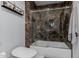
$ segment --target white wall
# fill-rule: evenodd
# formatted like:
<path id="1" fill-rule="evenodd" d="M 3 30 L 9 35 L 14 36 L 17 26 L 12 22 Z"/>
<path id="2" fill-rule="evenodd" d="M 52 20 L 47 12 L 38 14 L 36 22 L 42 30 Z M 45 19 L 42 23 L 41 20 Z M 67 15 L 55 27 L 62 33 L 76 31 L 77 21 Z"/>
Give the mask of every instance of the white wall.
<path id="1" fill-rule="evenodd" d="M 10 53 L 12 50 L 14 48 L 18 46 L 25 46 L 25 27 L 24 22 L 25 24 L 25 20 L 24 16 L 21 16 L 13 12 L 2 7 L 1 6 L 2 1 L 1 3 L 0 1 L 0 51 L 5 51 L 6 52 L 8 57 L 12 56 L 10 54 Z M 23 1 L 22 2 L 19 1 L 15 2 L 11 2 L 14 3 L 22 9 L 24 10 L 25 5 Z"/>

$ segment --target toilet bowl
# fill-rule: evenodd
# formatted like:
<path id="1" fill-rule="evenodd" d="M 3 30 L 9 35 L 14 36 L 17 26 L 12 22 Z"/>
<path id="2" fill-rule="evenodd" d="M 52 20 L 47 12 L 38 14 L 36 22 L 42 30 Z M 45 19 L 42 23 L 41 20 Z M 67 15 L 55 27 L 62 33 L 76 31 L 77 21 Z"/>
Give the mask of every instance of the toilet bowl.
<path id="1" fill-rule="evenodd" d="M 35 49 L 31 48 L 22 47 L 19 47 L 15 48 L 12 52 L 12 56 L 16 57 L 17 58 L 32 58 L 36 56 L 37 55 L 37 51 Z"/>

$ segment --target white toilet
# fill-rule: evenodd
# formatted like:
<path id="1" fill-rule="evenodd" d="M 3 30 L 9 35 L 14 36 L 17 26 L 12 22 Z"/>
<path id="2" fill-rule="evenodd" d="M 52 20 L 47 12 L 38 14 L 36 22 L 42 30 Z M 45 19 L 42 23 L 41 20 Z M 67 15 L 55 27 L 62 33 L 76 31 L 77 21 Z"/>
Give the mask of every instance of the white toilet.
<path id="1" fill-rule="evenodd" d="M 12 52 L 12 56 L 18 58 L 43 58 L 43 56 L 39 56 L 37 52 L 34 48 L 30 48 L 22 47 L 19 47 L 15 48 Z"/>

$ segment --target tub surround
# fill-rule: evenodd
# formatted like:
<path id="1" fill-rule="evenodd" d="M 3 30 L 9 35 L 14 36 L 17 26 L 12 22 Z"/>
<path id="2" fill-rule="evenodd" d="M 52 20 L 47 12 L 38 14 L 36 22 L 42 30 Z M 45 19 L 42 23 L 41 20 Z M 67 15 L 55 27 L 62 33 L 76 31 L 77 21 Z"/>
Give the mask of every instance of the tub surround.
<path id="1" fill-rule="evenodd" d="M 35 6 L 33 2 L 31 1 L 25 1 L 25 45 L 26 47 L 30 47 L 32 38 L 31 23 L 31 18 L 30 20 L 31 15 L 30 10 L 35 8 Z"/>
<path id="2" fill-rule="evenodd" d="M 26 9 L 26 16 L 25 20 L 26 18 L 25 23 L 25 32 L 26 30 L 25 37 L 26 35 L 25 40 L 26 38 L 25 43 L 25 44 L 28 48 L 32 43 L 33 42 L 32 38 L 33 40 L 32 31 L 32 19 L 31 21 L 32 15 L 31 10 L 37 10 L 42 9 L 40 10 L 47 8 L 54 8 L 66 6 L 69 6 L 73 3 L 69 1 L 67 2 L 65 2 L 53 4 L 51 4 L 53 5 L 49 4 L 54 7 L 45 6 L 43 7 L 38 6 L 33 2 L 28 2 L 28 0 L 25 4 L 25 9 L 26 7 L 25 11 Z M 54 40 L 61 41 L 58 39 L 54 39 L 56 38 L 52 39 L 51 40 L 52 36 L 51 34 L 53 33 L 50 33 L 50 37 L 49 37 L 51 41 Z M 38 25 L 41 24 L 42 25 L 42 23 L 39 22 L 42 20 L 43 19 L 39 20 L 38 19 L 39 23 Z M 43 36 L 44 34 L 42 32 L 42 35 L 40 35 L 40 32 L 38 36 Z M 58 16 L 55 12 L 56 15 L 53 16 L 57 16 L 58 19 L 59 15 L 58 13 Z M 53 37 L 58 36 L 58 37 L 60 36 L 56 33 L 57 34 Z M 47 40 L 45 36 L 43 37 L 46 41 Z M 39 18 L 38 16 L 37 18 Z M 43 30 L 42 28 L 41 30 Z M 43 32 L 45 32 L 44 30 Z M 51 13 L 51 15 L 52 15 L 52 14 Z M 51 19 L 51 16 L 50 17 Z M 46 19 L 47 19 L 47 18 L 46 17 Z M 38 27 L 39 29 L 39 26 Z M 47 35 L 47 34 L 46 33 L 46 35 Z"/>
<path id="3" fill-rule="evenodd" d="M 32 12 L 32 19 L 31 20 L 32 26 L 33 40 L 32 38 L 33 41 L 38 40 L 42 40 L 55 41 L 67 41 L 68 31 L 68 26 L 71 12 L 71 8 L 67 9 L 62 10 L 64 9 L 61 9 L 57 10 L 59 9 L 55 10 L 50 10 L 50 9 L 46 11 L 44 11 Z M 54 25 L 53 27 L 50 27 L 50 22 L 53 21 Z"/>

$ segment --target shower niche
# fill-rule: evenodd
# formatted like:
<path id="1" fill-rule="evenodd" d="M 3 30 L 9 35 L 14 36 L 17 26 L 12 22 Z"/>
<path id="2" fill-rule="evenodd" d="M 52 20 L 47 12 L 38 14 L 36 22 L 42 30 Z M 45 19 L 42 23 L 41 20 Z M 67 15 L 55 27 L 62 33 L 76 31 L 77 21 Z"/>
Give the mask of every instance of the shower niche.
<path id="1" fill-rule="evenodd" d="M 69 9 L 58 9 L 52 10 L 48 9 L 50 10 L 36 11 L 32 12 L 31 18 L 32 28 L 32 42 L 34 42 L 38 40 L 49 41 L 53 41 L 66 42 L 68 41 L 68 34 L 69 24 L 71 12 L 71 8 L 67 8 Z"/>

